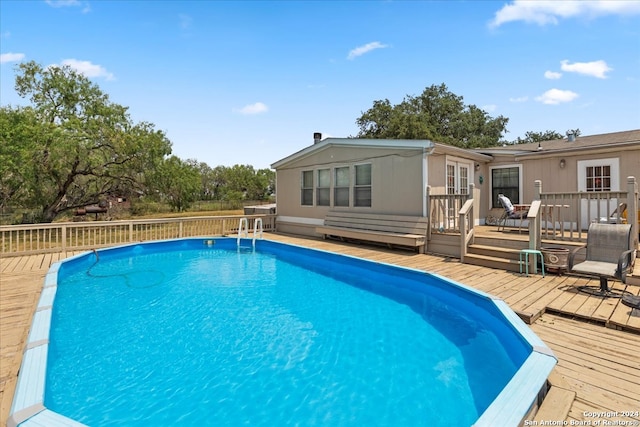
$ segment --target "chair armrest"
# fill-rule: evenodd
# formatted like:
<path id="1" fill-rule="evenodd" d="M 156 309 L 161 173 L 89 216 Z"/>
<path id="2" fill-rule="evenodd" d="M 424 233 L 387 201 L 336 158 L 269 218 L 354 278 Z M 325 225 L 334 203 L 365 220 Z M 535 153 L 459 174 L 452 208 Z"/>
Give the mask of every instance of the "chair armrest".
<path id="1" fill-rule="evenodd" d="M 568 271 L 572 271 L 574 263 L 574 258 L 577 252 L 581 250 L 586 248 L 586 244 L 583 245 L 575 248 L 569 253 L 568 266 Z"/>
<path id="2" fill-rule="evenodd" d="M 632 255 L 634 254 L 635 250 L 636 249 L 629 249 L 631 250 L 624 251 L 620 256 L 618 262 L 618 271 L 621 275 L 628 269 L 632 267 L 633 263 Z"/>
<path id="3" fill-rule="evenodd" d="M 513 205 L 514 209 L 515 212 L 520 211 L 527 211 L 530 209 L 531 205 L 526 205 L 516 204 L 518 205 Z"/>

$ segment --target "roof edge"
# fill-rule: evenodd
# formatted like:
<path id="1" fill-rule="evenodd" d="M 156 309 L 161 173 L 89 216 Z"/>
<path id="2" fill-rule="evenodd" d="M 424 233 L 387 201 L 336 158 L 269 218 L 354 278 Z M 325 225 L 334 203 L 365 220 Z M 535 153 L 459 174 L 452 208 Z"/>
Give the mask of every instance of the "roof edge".
<path id="1" fill-rule="evenodd" d="M 276 169 L 293 161 L 301 159 L 330 147 L 357 147 L 378 148 L 401 149 L 433 149 L 436 145 L 430 140 L 382 139 L 348 138 L 327 138 L 317 143 L 306 147 L 299 151 L 271 164 L 271 169 Z"/>

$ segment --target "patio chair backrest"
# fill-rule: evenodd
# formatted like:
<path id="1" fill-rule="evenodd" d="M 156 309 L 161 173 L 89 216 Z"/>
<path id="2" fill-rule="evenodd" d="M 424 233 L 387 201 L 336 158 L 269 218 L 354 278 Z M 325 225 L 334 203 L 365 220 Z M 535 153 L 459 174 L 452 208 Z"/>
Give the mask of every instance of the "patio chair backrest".
<path id="1" fill-rule="evenodd" d="M 620 256 L 623 252 L 632 248 L 631 224 L 611 224 L 591 223 L 588 230 L 586 254 L 586 260 L 591 261 L 596 261 L 613 263 L 617 263 Z"/>
<path id="2" fill-rule="evenodd" d="M 499 201 L 504 208 L 508 213 L 510 213 L 514 212 L 514 207 L 512 203 L 508 197 L 502 194 L 499 194 L 498 197 Z"/>
<path id="3" fill-rule="evenodd" d="M 612 217 L 617 215 L 620 216 L 626 211 L 627 207 L 627 203 L 623 202 L 618 205 L 618 206 L 611 214 L 610 216 Z"/>

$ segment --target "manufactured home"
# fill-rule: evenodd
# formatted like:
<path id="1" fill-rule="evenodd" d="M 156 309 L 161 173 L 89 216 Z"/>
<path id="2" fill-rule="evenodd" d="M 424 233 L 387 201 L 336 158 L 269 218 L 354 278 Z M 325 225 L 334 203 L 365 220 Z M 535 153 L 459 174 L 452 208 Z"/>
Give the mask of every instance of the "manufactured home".
<path id="1" fill-rule="evenodd" d="M 498 194 L 506 195 L 513 204 L 527 210 L 520 220 L 510 222 L 518 232 L 528 236 L 528 241 L 515 243 L 498 237 L 498 244 L 510 244 L 512 250 L 540 249 L 543 240 L 584 242 L 589 223 L 607 221 L 628 222 L 632 225 L 637 246 L 639 207 L 637 178 L 640 174 L 640 129 L 606 134 L 576 137 L 571 135 L 565 139 L 478 149 L 464 149 L 428 140 L 401 140 L 346 138 L 323 138 L 316 133 L 312 144 L 271 165 L 276 171 L 276 228 L 280 233 L 370 241 L 389 245 L 408 246 L 422 252 L 426 251 L 459 257 L 464 261 L 467 253 L 472 253 L 475 236 L 473 228 L 478 225 L 497 225 L 503 229 L 509 222 L 505 220 L 505 207 L 499 201 Z M 516 269 L 519 263 L 507 262 L 507 268 Z"/>

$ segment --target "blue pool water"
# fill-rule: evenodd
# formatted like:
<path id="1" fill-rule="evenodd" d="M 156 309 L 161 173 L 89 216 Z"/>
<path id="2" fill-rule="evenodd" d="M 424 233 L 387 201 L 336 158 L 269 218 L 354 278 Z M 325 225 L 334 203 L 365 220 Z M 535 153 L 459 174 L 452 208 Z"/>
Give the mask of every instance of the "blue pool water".
<path id="1" fill-rule="evenodd" d="M 439 276 L 266 241 L 257 241 L 256 250 L 236 248 L 236 239 L 190 239 L 116 248 L 78 258 L 60 267 L 52 321 L 46 377 L 45 407 L 90 426 L 153 426 L 176 425 L 255 426 L 320 425 L 343 426 L 468 426 L 474 423 L 512 378 L 532 349 L 486 300 L 469 300 L 466 290 L 452 286 Z"/>

